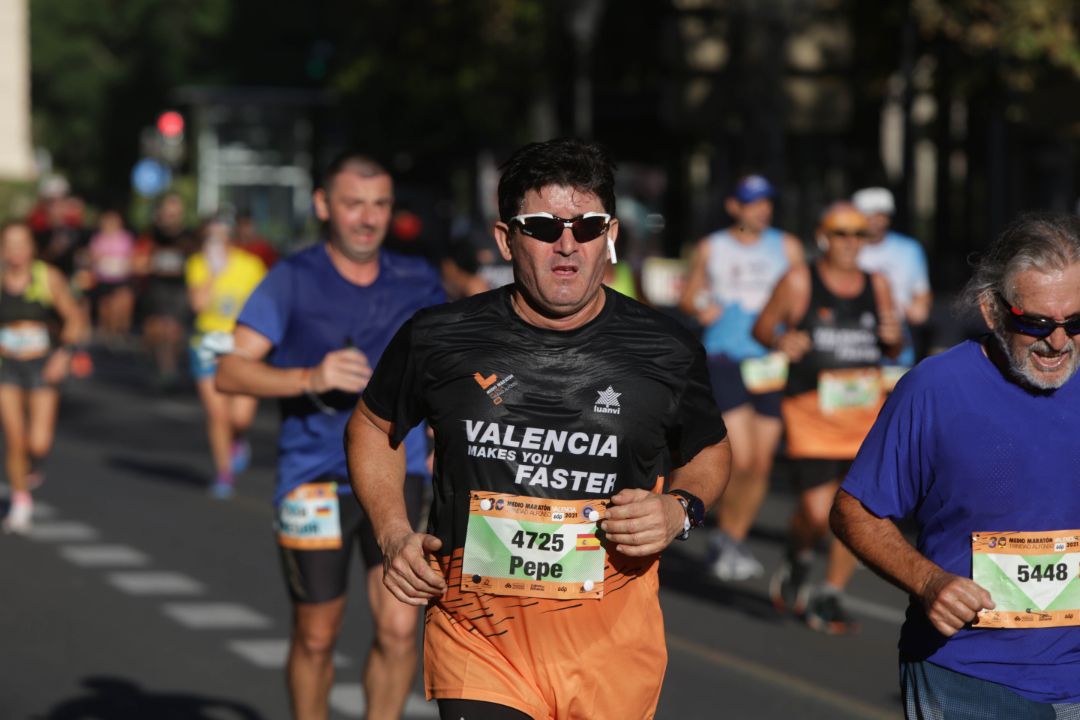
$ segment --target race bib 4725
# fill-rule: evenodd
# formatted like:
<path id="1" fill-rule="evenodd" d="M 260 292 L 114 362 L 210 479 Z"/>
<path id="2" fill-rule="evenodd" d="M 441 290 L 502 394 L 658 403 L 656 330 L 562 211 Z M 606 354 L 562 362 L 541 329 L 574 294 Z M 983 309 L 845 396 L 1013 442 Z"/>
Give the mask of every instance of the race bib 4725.
<path id="1" fill-rule="evenodd" d="M 1080 536 L 1080 529 L 1032 532 L 976 532 L 972 534 L 972 579 L 991 594 L 996 608 L 982 611 L 972 625 L 982 628 L 1036 628 L 1080 625 Z"/>
<path id="2" fill-rule="evenodd" d="M 606 553 L 597 535 L 597 525 L 606 504 L 599 500 L 557 500 L 492 492 L 472 491 L 470 495 L 470 509 L 463 557 L 461 590 L 473 592 L 553 599 L 598 599 L 602 596 Z"/>

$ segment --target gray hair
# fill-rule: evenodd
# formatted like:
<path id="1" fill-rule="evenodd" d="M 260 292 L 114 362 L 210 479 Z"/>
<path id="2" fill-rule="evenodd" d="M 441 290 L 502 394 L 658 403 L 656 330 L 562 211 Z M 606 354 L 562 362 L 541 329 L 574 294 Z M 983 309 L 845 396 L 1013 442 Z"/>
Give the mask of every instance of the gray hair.
<path id="1" fill-rule="evenodd" d="M 1018 273 L 1028 270 L 1047 272 L 1064 269 L 1073 263 L 1080 263 L 1080 217 L 1069 213 L 1057 212 L 1034 212 L 1024 214 L 1009 224 L 974 265 L 973 276 L 966 285 L 960 297 L 962 307 L 975 310 L 984 302 L 993 307 L 998 305 L 994 296 L 999 293 L 1007 299 L 1012 300 L 1012 281 Z"/>

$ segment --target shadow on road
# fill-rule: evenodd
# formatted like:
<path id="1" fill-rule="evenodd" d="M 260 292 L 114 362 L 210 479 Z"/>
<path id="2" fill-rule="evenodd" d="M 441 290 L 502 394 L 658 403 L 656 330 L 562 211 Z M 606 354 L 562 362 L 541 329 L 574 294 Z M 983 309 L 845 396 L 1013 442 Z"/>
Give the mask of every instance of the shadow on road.
<path id="1" fill-rule="evenodd" d="M 106 458 L 107 467 L 131 474 L 143 479 L 193 486 L 202 488 L 208 484 L 208 476 L 206 472 L 189 465 L 185 465 L 125 455 L 111 455 Z"/>
<path id="2" fill-rule="evenodd" d="M 699 557 L 670 545 L 664 552 L 660 573 L 661 584 L 664 588 L 729 607 L 766 622 L 780 623 L 785 619 L 775 611 L 767 595 L 736 585 L 724 584 L 706 579 L 706 573 Z"/>
<path id="3" fill-rule="evenodd" d="M 147 720 L 264 720 L 264 716 L 246 704 L 225 699 L 205 697 L 191 694 L 147 691 L 124 678 L 93 676 L 84 679 L 82 683 L 88 693 L 62 702 L 43 715 L 35 716 L 35 720 Z"/>

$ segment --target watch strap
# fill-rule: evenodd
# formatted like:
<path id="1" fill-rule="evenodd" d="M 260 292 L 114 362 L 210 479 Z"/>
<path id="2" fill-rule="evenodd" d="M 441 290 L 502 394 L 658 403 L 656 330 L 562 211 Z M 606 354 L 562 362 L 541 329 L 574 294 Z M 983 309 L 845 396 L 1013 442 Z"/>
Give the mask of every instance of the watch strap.
<path id="1" fill-rule="evenodd" d="M 682 500 L 687 513 L 691 528 L 696 528 L 704 525 L 704 517 L 705 511 L 703 502 L 698 497 L 687 491 L 680 489 L 673 489 L 666 492 Z"/>

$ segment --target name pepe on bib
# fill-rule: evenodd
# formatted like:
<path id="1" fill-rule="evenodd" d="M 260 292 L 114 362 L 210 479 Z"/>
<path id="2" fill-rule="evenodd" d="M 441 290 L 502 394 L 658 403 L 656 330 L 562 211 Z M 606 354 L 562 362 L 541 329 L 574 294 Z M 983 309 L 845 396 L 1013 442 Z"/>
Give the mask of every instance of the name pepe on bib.
<path id="1" fill-rule="evenodd" d="M 597 525 L 608 503 L 595 500 L 557 500 L 473 490 L 470 494 L 469 517 L 462 561 L 461 590 L 468 592 L 555 599 L 598 599 L 603 596 L 604 573 L 606 554 L 597 533 Z"/>

